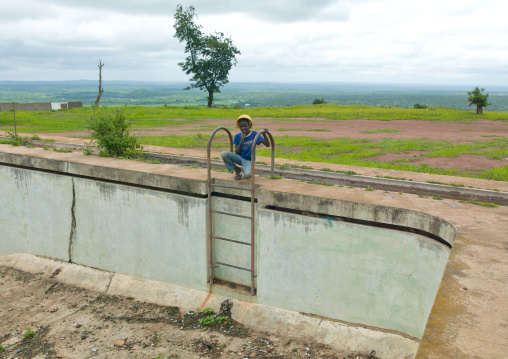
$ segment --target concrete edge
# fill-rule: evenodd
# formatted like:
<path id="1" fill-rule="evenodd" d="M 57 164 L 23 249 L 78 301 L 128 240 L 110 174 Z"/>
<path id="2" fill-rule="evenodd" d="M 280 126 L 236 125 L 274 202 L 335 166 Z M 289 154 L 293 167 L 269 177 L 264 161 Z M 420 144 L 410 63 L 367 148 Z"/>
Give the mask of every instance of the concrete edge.
<path id="1" fill-rule="evenodd" d="M 310 341 L 320 342 L 340 350 L 356 352 L 369 352 L 375 350 L 377 356 L 398 359 L 414 358 L 419 346 L 419 341 L 388 332 L 369 329 L 364 327 L 350 326 L 343 323 L 307 315 L 290 310 L 231 299 L 233 303 L 232 315 L 235 320 L 255 330 Z M 63 283 L 110 295 L 132 297 L 138 300 L 168 306 L 178 306 L 182 313 L 199 308 L 210 307 L 218 311 L 221 303 L 228 297 L 178 286 L 162 282 L 116 273 L 108 272 L 84 266 L 36 256 L 24 253 L 0 256 L 0 266 L 10 267 L 29 273 L 39 273 Z"/>
<path id="2" fill-rule="evenodd" d="M 278 192 L 261 187 L 256 191 L 259 204 L 277 206 L 281 203 L 290 203 L 289 207 L 300 210 L 321 214 L 346 217 L 361 220 L 414 228 L 424 231 L 440 238 L 452 246 L 457 232 L 455 228 L 451 223 L 426 213 L 412 210 L 383 206 L 370 203 L 359 203 L 336 199 L 286 192 Z M 55 172 L 70 176 L 81 176 L 120 183 L 120 184 L 142 186 L 196 195 L 204 196 L 207 192 L 206 180 L 187 178 L 183 181 L 173 173 L 155 173 L 137 170 L 140 164 L 133 161 L 127 162 L 124 168 L 114 165 L 110 166 L 103 164 L 84 163 L 77 161 L 71 161 L 67 158 L 57 159 L 0 151 L 0 163 Z M 230 190 L 226 188 L 220 192 L 235 194 L 237 190 Z M 216 183 L 230 184 L 224 180 L 214 179 Z M 107 164 L 112 163 L 116 159 L 105 159 Z M 239 185 L 247 188 L 249 184 L 243 183 Z M 311 209 L 308 204 L 312 204 Z"/>
<path id="3" fill-rule="evenodd" d="M 348 181 L 359 183 L 365 186 L 373 186 L 378 185 L 396 187 L 409 190 L 424 190 L 438 194 L 444 194 L 456 196 L 467 196 L 483 198 L 487 199 L 492 198 L 499 198 L 508 201 L 508 192 L 483 189 L 460 187 L 445 184 L 422 182 L 402 180 L 390 178 L 376 177 L 361 175 L 354 175 L 332 172 L 294 168 L 276 168 L 274 172 L 277 175 L 291 174 L 296 175 L 317 177 L 326 179 Z M 166 154 L 146 152 L 148 154 L 156 158 L 195 162 L 203 164 L 207 164 L 207 159 L 198 157 L 186 156 L 179 156 Z M 50 147 L 59 147 L 77 150 L 84 149 L 87 145 L 39 141 L 35 140 L 33 143 L 40 146 L 44 145 Z M 255 168 L 268 172 L 270 171 L 271 166 L 257 164 Z M 218 167 L 225 167 L 222 161 L 211 159 L 211 165 Z M 7 139 L 6 137 L 0 136 L 0 139 Z"/>

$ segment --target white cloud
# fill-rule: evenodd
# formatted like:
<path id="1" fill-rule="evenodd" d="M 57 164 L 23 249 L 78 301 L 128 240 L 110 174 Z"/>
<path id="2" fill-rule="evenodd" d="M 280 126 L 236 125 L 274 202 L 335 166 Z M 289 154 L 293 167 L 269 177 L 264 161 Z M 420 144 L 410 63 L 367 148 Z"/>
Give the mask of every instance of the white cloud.
<path id="1" fill-rule="evenodd" d="M 508 79 L 506 60 L 508 53 L 505 43 L 508 33 L 505 16 L 508 12 L 508 3 L 498 0 L 479 3 L 475 0 L 429 0 L 424 3 L 404 0 L 264 0 L 247 2 L 230 0 L 204 1 L 180 1 L 184 7 L 194 5 L 205 32 L 221 31 L 231 38 L 242 53 L 231 73 L 230 81 L 347 81 L 506 84 Z M 99 58 L 105 63 L 104 77 L 108 79 L 183 81 L 188 80 L 176 64 L 184 59 L 183 45 L 173 38 L 173 14 L 178 1 L 151 0 L 142 2 L 131 0 L 84 1 L 72 0 L 20 0 L 13 4 L 4 1 L 0 6 L 0 80 L 47 80 L 96 78 Z"/>

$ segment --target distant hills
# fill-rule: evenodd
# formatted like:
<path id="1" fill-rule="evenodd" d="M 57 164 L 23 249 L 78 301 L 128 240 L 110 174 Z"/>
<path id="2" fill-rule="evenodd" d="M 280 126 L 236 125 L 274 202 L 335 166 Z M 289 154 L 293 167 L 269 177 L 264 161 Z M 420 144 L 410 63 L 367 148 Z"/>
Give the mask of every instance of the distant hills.
<path id="1" fill-rule="evenodd" d="M 311 104 L 314 99 L 323 99 L 328 103 L 337 103 L 347 105 L 361 105 L 403 107 L 412 107 L 416 103 L 434 107 L 455 108 L 464 110 L 473 108 L 468 107 L 466 92 L 482 84 L 474 84 L 470 86 L 460 85 L 377 84 L 368 83 L 229 83 L 215 97 L 215 104 L 229 106 L 237 105 L 249 107 L 288 106 L 302 104 Z M 129 81 L 103 81 L 104 92 L 101 101 L 101 105 L 192 106 L 206 106 L 206 93 L 198 90 L 183 91 L 189 83 L 172 83 Z M 72 81 L 0 81 L 0 102 L 35 102 L 82 101 L 85 107 L 94 104 L 98 89 L 98 81 L 86 80 L 74 80 Z M 508 86 L 484 86 L 492 106 L 487 107 L 485 111 L 497 111 L 508 112 Z"/>

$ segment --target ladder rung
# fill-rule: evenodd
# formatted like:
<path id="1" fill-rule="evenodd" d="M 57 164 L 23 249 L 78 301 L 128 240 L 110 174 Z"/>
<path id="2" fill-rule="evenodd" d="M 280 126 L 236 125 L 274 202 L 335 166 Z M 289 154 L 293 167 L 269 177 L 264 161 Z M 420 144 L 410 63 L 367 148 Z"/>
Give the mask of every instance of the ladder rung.
<path id="1" fill-rule="evenodd" d="M 251 269 L 244 268 L 242 267 L 236 266 L 229 264 L 218 262 L 212 262 L 220 265 L 222 265 L 238 269 L 251 272 Z"/>
<path id="2" fill-rule="evenodd" d="M 237 189 L 247 191 L 252 191 L 252 189 L 248 189 L 240 187 L 229 186 L 216 184 L 210 184 L 210 186 L 221 187 L 226 188 Z"/>
<path id="3" fill-rule="evenodd" d="M 218 239 L 231 242 L 247 245 L 251 246 L 252 244 L 248 242 L 244 242 L 231 239 L 230 239 L 216 236 L 212 236 L 212 238 Z"/>
<path id="4" fill-rule="evenodd" d="M 246 216 L 232 213 L 219 211 L 212 210 L 211 212 L 214 213 L 222 214 L 227 215 L 238 217 L 250 219 L 252 219 L 252 217 L 250 216 Z"/>

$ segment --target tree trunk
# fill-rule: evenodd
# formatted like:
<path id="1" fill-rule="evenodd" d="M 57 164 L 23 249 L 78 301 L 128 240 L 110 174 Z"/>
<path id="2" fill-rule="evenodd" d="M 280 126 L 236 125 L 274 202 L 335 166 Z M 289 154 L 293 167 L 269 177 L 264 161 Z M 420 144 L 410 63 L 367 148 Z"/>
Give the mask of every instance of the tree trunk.
<path id="1" fill-rule="evenodd" d="M 102 67 L 105 65 L 101 63 L 101 59 L 99 62 L 98 68 L 99 66 L 99 90 L 98 95 L 95 102 L 95 107 L 98 107 L 102 94 L 104 91 L 102 87 Z"/>
<path id="2" fill-rule="evenodd" d="M 483 113 L 483 109 L 481 108 L 484 106 L 481 106 L 477 105 L 477 114 L 481 114 Z"/>
<path id="3" fill-rule="evenodd" d="M 214 96 L 214 95 L 213 91 L 208 90 L 209 95 L 208 96 L 208 102 L 207 107 L 211 108 L 213 104 Z"/>

